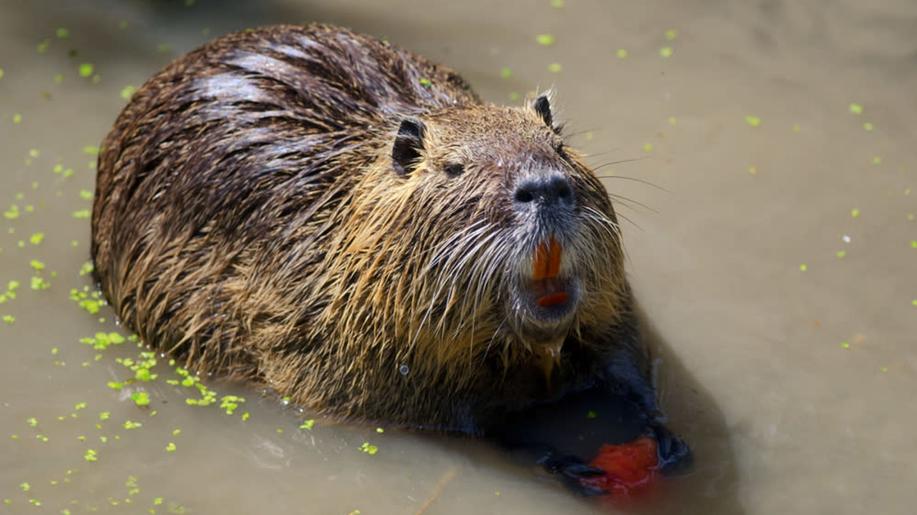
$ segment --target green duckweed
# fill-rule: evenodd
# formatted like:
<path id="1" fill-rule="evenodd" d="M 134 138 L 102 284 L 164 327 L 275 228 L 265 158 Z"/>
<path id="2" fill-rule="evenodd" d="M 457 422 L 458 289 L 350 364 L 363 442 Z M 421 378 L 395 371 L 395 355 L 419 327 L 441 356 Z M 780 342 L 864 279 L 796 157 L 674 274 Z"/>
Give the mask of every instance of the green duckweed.
<path id="1" fill-rule="evenodd" d="M 136 406 L 140 407 L 144 407 L 150 405 L 150 398 L 148 393 L 144 391 L 137 391 L 132 393 L 130 397 L 134 402 Z"/>
<path id="2" fill-rule="evenodd" d="M 752 127 L 759 127 L 762 123 L 761 119 L 757 116 L 751 115 L 746 115 L 744 119 L 747 125 L 751 126 Z"/>
<path id="3" fill-rule="evenodd" d="M 37 291 L 40 290 L 44 290 L 49 289 L 51 285 L 48 281 L 43 278 L 39 276 L 32 276 L 30 282 L 30 288 Z"/>
<path id="4" fill-rule="evenodd" d="M 120 97 L 125 100 L 130 100 L 137 90 L 136 86 L 129 85 L 122 88 L 120 92 Z"/>
<path id="5" fill-rule="evenodd" d="M 539 45 L 546 46 L 550 46 L 555 44 L 556 40 L 555 36 L 551 34 L 537 34 L 536 37 L 536 41 Z"/>
<path id="6" fill-rule="evenodd" d="M 90 292 L 88 287 L 84 287 L 83 290 L 71 289 L 70 291 L 69 298 L 78 304 L 79 307 L 92 315 L 97 314 L 105 303 L 100 292 L 96 291 Z M 91 273 L 91 270 L 86 271 L 85 264 L 80 271 L 82 276 Z M 84 270 L 87 273 L 83 274 Z"/>
<path id="7" fill-rule="evenodd" d="M 221 398 L 220 403 L 220 408 L 224 410 L 227 415 L 232 415 L 239 405 L 245 402 L 245 399 L 241 397 L 233 395 L 226 395 Z"/>
<path id="8" fill-rule="evenodd" d="M 17 204 L 12 204 L 8 209 L 3 212 L 3 216 L 8 220 L 15 220 L 19 218 L 21 213 Z"/>
<path id="9" fill-rule="evenodd" d="M 116 332 L 111 332 L 107 333 L 101 332 L 97 332 L 94 336 L 81 338 L 79 341 L 84 344 L 92 346 L 94 350 L 104 350 L 113 345 L 120 345 L 126 341 L 123 335 Z"/>

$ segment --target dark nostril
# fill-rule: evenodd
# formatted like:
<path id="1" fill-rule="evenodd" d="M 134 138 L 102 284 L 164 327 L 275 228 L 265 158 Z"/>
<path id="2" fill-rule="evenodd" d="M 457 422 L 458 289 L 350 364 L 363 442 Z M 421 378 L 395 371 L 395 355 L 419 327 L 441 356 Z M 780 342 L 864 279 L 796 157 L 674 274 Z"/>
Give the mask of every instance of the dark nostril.
<path id="1" fill-rule="evenodd" d="M 570 202 L 573 197 L 573 192 L 568 180 L 564 177 L 560 176 L 554 176 L 542 178 L 524 180 L 517 186 L 514 195 L 515 202 L 526 203 L 537 201 L 544 204 L 553 204 L 559 202 Z"/>
<path id="2" fill-rule="evenodd" d="M 533 201 L 535 197 L 531 189 L 528 185 L 523 185 L 516 190 L 515 195 L 515 200 L 518 202 L 527 203 Z"/>
<path id="3" fill-rule="evenodd" d="M 552 186 L 554 193 L 558 199 L 567 200 L 572 197 L 572 190 L 567 180 L 561 177 L 557 177 L 552 180 Z"/>

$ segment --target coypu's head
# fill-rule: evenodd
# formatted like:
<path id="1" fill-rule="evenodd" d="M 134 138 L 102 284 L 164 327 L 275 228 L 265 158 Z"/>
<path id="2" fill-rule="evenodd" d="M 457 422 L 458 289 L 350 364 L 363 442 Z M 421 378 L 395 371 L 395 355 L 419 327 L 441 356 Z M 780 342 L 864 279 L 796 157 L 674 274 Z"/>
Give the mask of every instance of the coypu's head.
<path id="1" fill-rule="evenodd" d="M 519 108 L 479 105 L 457 106 L 397 121 L 377 163 L 355 192 L 351 223 L 362 229 L 352 236 L 350 251 L 364 254 L 359 284 L 349 292 L 351 302 L 360 297 L 359 309 L 372 309 L 422 354 L 432 354 L 452 368 L 488 352 L 501 352 L 504 360 L 516 361 L 523 356 L 558 356 L 567 334 L 583 327 L 611 324 L 625 308 L 626 292 L 619 228 L 608 195 L 598 179 L 565 143 L 546 96 L 540 96 Z"/>

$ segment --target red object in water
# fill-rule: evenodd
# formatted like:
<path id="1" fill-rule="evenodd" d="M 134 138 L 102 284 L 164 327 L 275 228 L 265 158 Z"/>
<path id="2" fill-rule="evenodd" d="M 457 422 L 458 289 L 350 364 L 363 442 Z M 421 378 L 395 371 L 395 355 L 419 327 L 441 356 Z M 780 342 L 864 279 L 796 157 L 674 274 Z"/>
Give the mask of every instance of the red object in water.
<path id="1" fill-rule="evenodd" d="M 603 489 L 614 499 L 624 499 L 631 498 L 646 491 L 654 484 L 658 474 L 657 447 L 654 439 L 645 436 L 628 443 L 614 445 L 608 444 L 602 445 L 597 455 L 589 465 L 605 471 L 605 475 L 582 480 L 587 485 Z"/>

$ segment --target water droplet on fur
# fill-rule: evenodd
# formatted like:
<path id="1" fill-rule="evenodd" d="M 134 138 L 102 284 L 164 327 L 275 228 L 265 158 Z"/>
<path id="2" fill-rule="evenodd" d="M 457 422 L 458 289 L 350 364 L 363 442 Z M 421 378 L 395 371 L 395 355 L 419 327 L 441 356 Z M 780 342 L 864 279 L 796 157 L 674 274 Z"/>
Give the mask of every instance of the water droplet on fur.
<path id="1" fill-rule="evenodd" d="M 410 370 L 409 366 L 405 364 L 401 364 L 399 368 L 399 374 L 400 372 L 403 376 L 407 376 L 409 374 Z"/>

